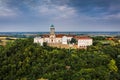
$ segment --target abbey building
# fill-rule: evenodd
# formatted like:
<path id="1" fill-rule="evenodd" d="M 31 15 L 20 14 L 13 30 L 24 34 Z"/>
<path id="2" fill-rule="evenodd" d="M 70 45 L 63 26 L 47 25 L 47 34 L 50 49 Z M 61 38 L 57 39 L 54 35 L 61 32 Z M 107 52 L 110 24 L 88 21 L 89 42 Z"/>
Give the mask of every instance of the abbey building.
<path id="1" fill-rule="evenodd" d="M 76 48 L 86 48 L 88 46 L 92 45 L 93 41 L 92 38 L 85 36 L 79 36 L 73 35 L 59 34 L 55 34 L 55 29 L 54 25 L 51 25 L 50 28 L 50 34 L 44 35 L 43 35 L 40 37 L 35 37 L 34 39 L 34 43 L 39 43 L 42 47 L 43 45 L 43 43 L 46 42 L 49 44 L 47 45 L 52 45 L 56 47 L 59 47 L 57 46 L 62 47 L 65 48 L 62 46 L 66 46 L 66 47 L 70 45 Z M 77 41 L 76 44 L 72 43 L 71 45 L 70 42 L 73 38 Z"/>

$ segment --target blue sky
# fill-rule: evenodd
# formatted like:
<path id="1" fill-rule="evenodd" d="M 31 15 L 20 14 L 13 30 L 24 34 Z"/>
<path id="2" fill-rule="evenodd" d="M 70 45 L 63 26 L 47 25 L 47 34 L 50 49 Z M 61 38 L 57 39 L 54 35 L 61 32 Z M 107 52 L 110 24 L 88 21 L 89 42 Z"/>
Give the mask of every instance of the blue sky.
<path id="1" fill-rule="evenodd" d="M 21 31 L 26 32 L 26 31 L 30 32 L 33 31 L 37 32 L 44 31 L 49 31 L 49 28 L 51 24 L 54 24 L 56 31 L 120 31 L 120 0 L 0 0 L 0 32 L 14 32 Z"/>

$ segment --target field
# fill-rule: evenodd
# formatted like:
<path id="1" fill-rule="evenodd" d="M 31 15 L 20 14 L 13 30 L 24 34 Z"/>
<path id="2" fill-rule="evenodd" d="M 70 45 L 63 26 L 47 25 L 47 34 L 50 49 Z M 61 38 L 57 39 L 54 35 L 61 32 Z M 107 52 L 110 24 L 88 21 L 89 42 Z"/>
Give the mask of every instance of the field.
<path id="1" fill-rule="evenodd" d="M 7 42 L 10 42 L 15 40 L 16 39 L 18 38 L 8 37 L 4 36 L 6 37 L 0 37 L 0 45 L 5 46 Z"/>

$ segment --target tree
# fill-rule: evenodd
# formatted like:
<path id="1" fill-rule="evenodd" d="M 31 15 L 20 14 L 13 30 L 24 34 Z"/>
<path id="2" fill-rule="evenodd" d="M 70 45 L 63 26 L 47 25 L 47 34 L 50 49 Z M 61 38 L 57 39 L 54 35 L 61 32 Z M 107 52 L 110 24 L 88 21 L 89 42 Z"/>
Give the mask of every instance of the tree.
<path id="1" fill-rule="evenodd" d="M 120 76 L 119 78 L 120 72 L 120 56 L 119 58 L 120 52 L 120 45 L 114 46 L 106 45 L 108 46 L 102 46 L 94 45 L 96 46 L 91 46 L 86 50 L 79 50 L 73 49 L 71 52 L 71 54 L 66 54 L 68 53 L 68 49 L 64 49 L 56 48 L 45 46 L 41 46 L 33 43 L 33 39 L 29 39 L 25 38 L 27 39 L 20 39 L 13 41 L 15 42 L 10 43 L 3 47 L 4 46 L 0 46 L 0 80 L 35 80 L 39 79 L 58 80 L 111 80 L 120 80 Z"/>
<path id="2" fill-rule="evenodd" d="M 43 42 L 43 46 L 46 47 L 47 46 L 47 42 Z"/>
<path id="3" fill-rule="evenodd" d="M 113 60 L 110 60 L 110 64 L 109 62 L 108 66 L 111 72 L 117 72 L 118 70 L 118 68 L 117 68 L 115 60 L 111 59 Z"/>
<path id="4" fill-rule="evenodd" d="M 70 42 L 72 45 L 73 43 L 76 44 L 77 42 L 78 41 L 74 38 L 72 38 Z"/>

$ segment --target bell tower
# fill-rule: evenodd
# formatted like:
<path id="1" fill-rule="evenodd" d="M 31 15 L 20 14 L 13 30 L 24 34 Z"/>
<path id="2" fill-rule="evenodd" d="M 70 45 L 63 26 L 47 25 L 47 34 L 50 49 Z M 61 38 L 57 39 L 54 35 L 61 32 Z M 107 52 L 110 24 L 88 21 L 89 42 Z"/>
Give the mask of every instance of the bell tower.
<path id="1" fill-rule="evenodd" d="M 50 28 L 50 41 L 51 43 L 55 43 L 55 30 L 54 25 L 51 25 Z"/>
<path id="2" fill-rule="evenodd" d="M 50 34 L 53 35 L 55 34 L 55 30 L 54 25 L 51 25 L 50 28 Z"/>

